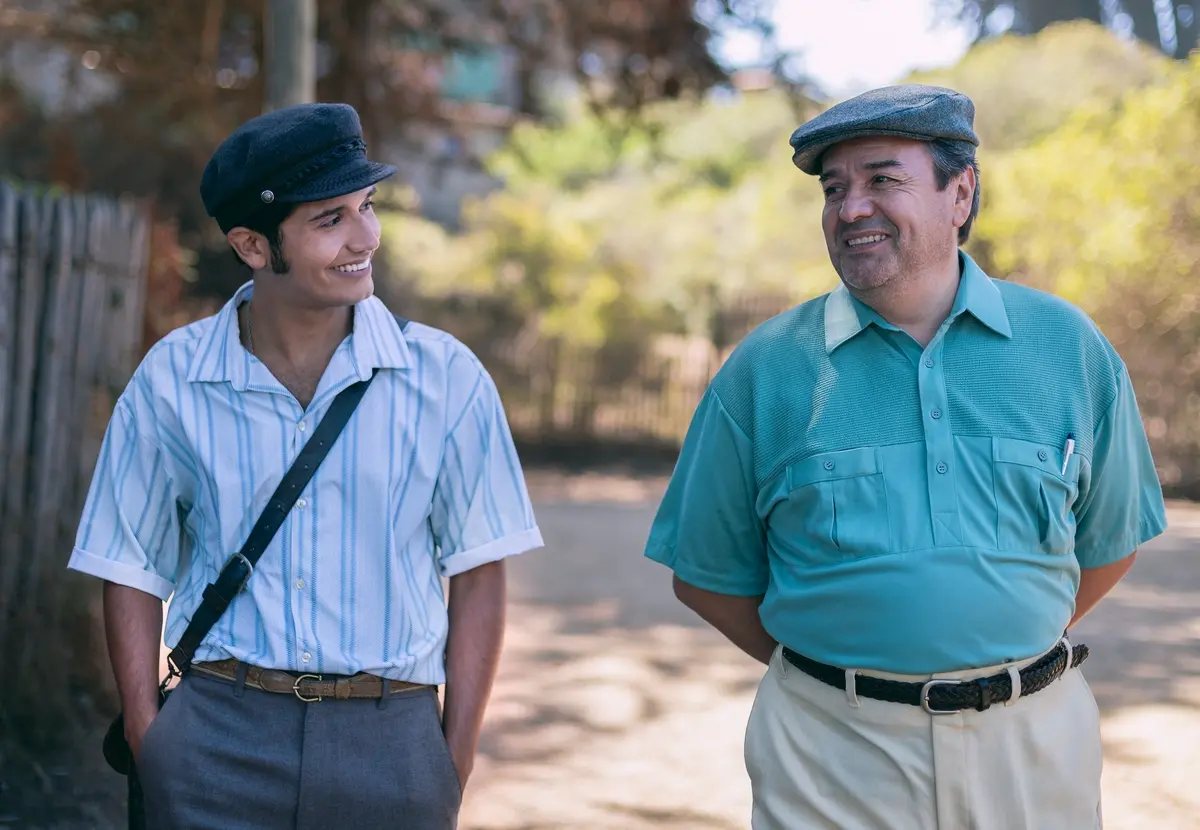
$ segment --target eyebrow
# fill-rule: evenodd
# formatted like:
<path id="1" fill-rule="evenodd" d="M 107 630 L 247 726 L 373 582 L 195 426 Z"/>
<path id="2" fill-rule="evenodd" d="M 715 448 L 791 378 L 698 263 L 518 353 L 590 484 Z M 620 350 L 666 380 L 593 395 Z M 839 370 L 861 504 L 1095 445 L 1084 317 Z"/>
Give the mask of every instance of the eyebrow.
<path id="1" fill-rule="evenodd" d="M 340 214 L 345 208 L 344 204 L 336 207 L 328 209 L 310 217 L 309 222 L 314 222 Z M 365 198 L 369 199 L 377 194 L 377 188 L 373 186 L 367 193 Z"/>
<path id="2" fill-rule="evenodd" d="M 897 168 L 903 168 L 904 166 L 899 160 L 893 159 L 883 159 L 883 160 L 868 162 L 862 166 L 868 170 L 875 170 Z M 823 183 L 835 175 L 833 172 L 822 172 L 819 177 L 819 181 Z"/>

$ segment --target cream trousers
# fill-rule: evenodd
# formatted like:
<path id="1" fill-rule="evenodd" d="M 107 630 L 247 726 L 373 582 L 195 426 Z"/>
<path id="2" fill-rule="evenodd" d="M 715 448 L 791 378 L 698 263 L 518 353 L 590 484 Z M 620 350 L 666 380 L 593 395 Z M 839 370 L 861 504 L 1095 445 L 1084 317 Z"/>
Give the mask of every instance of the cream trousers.
<path id="1" fill-rule="evenodd" d="M 1080 670 L 1070 669 L 1046 689 L 1007 705 L 995 704 L 988 710 L 932 716 L 919 707 L 867 699 L 824 684 L 786 662 L 778 647 L 758 690 L 746 731 L 745 758 L 753 793 L 752 830 L 1037 830 L 1097 830 L 1102 827 L 1100 787 L 1102 755 L 1097 704 Z M 950 674 L 911 676 L 871 672 L 875 676 L 914 682 L 940 677 L 975 678 L 1030 664 L 1037 656 L 1020 662 Z"/>

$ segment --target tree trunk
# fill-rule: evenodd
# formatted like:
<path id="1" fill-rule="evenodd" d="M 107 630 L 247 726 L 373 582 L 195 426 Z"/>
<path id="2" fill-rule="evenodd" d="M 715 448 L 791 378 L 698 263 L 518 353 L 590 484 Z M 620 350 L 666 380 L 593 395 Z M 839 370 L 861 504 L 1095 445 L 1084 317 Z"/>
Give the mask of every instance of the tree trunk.
<path id="1" fill-rule="evenodd" d="M 1088 20 L 1098 23 L 1102 23 L 1100 0 L 1021 0 L 1015 4 L 1017 14 L 1013 29 L 1026 34 L 1036 34 L 1048 26 L 1058 22 L 1080 19 Z"/>
<path id="2" fill-rule="evenodd" d="M 1175 57 L 1185 61 L 1200 42 L 1200 2 L 1192 2 L 1175 2 L 1175 19 L 1177 38 Z"/>
<path id="3" fill-rule="evenodd" d="M 1134 34 L 1137 38 L 1158 49 L 1163 49 L 1159 31 L 1155 0 L 1122 0 L 1124 11 L 1132 18 Z"/>
<path id="4" fill-rule="evenodd" d="M 270 111 L 293 105 L 312 102 L 315 96 L 316 0 L 268 0 L 265 30 L 265 57 L 266 71 L 265 110 Z"/>

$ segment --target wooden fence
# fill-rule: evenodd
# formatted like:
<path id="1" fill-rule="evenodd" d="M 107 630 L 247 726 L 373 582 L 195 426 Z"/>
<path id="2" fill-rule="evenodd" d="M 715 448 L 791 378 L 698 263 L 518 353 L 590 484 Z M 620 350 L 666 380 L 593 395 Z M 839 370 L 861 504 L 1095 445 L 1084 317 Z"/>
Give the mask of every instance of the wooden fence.
<path id="1" fill-rule="evenodd" d="M 690 335 L 652 331 L 622 330 L 598 347 L 577 346 L 531 332 L 524 321 L 504 307 L 503 299 L 462 294 L 449 298 L 422 297 L 414 291 L 403 298 L 391 298 L 394 306 L 423 322 L 446 329 L 467 344 L 479 356 L 495 380 L 522 457 L 528 462 L 566 465 L 616 462 L 635 467 L 661 468 L 674 462 L 695 408 L 712 377 L 736 345 L 757 325 L 794 305 L 796 299 L 783 294 L 751 293 L 727 297 L 712 313 L 707 331 Z"/>
<path id="2" fill-rule="evenodd" d="M 141 355 L 143 286 L 148 260 L 148 211 L 137 202 L 98 196 L 72 194 L 0 182 L 0 638 L 0 660 L 9 689 L 56 657 L 49 649 L 64 649 L 69 659 L 72 645 L 62 627 L 75 610 L 65 592 L 68 578 L 65 568 L 103 429 L 115 399 Z"/>

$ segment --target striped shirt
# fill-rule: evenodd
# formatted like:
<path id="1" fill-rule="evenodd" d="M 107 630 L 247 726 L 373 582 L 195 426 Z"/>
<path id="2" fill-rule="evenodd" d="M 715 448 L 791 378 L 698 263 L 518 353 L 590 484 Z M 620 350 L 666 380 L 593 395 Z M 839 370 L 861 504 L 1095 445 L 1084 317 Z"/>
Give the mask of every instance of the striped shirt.
<path id="1" fill-rule="evenodd" d="M 448 622 L 442 579 L 543 544 L 499 396 L 489 373 L 465 346 L 447 333 L 415 322 L 403 329 L 378 298 L 356 304 L 351 335 L 338 346 L 307 410 L 240 343 L 236 309 L 253 293 L 247 282 L 217 314 L 171 333 L 148 352 L 114 408 L 87 498 L 68 567 L 169 600 L 164 640 L 173 648 L 228 556 L 239 549 L 276 486 L 340 390 L 380 370 L 342 433 L 256 566 L 254 574 L 196 652 L 196 662 L 234 658 L 262 667 L 319 673 L 350 674 L 361 671 L 410 682 L 442 683 Z"/>

